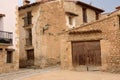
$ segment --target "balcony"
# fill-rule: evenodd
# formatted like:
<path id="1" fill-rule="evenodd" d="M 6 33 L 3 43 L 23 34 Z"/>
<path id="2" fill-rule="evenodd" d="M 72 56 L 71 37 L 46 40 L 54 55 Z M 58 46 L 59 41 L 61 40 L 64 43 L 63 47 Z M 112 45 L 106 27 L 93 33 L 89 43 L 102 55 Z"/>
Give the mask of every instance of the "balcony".
<path id="1" fill-rule="evenodd" d="M 12 45 L 13 37 L 13 33 L 12 32 L 0 31 L 0 44 L 8 45 Z"/>

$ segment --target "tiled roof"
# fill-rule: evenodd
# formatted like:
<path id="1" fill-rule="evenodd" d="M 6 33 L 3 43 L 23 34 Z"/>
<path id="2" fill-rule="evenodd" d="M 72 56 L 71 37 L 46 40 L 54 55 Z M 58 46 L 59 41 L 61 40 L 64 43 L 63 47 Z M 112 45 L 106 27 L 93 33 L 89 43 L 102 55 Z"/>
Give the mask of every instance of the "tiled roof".
<path id="1" fill-rule="evenodd" d="M 105 11 L 101 9 L 91 5 L 80 1 L 70 0 L 64 0 L 67 2 L 75 2 L 76 4 L 84 6 L 84 7 L 93 9 L 101 13 L 102 12 L 103 12 Z"/>
<path id="2" fill-rule="evenodd" d="M 35 6 L 39 4 L 48 2 L 52 1 L 56 1 L 54 0 L 48 0 L 46 1 L 42 1 L 36 2 L 26 5 L 21 6 L 18 8 L 19 10 L 28 8 L 32 6 Z"/>
<path id="3" fill-rule="evenodd" d="M 24 5 L 19 7 L 19 10 L 28 8 L 32 6 L 34 6 L 41 3 L 42 2 L 36 2 L 26 5 Z"/>
<path id="4" fill-rule="evenodd" d="M 70 0 L 64 0 L 67 2 L 75 2 L 77 4 L 90 8 L 95 10 L 101 13 L 102 12 L 103 12 L 105 11 L 101 9 L 93 6 L 80 1 Z M 46 3 L 42 1 L 40 2 L 36 2 L 26 5 L 21 6 L 20 5 L 19 10 L 24 9 L 29 7 L 34 6 L 41 3 Z M 53 1 L 55 0 L 49 0 L 45 2 Z"/>

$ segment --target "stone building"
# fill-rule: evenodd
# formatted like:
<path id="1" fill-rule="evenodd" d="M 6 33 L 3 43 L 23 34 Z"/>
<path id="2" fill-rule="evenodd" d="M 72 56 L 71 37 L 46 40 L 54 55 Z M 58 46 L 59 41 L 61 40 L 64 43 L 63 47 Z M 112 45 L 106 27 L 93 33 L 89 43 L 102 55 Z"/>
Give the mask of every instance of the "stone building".
<path id="1" fill-rule="evenodd" d="M 118 7 L 117 6 L 116 11 L 113 12 L 108 14 L 100 19 L 100 20 L 95 21 L 82 25 L 77 28 L 72 29 L 67 31 L 62 34 L 61 39 L 61 65 L 63 69 L 68 69 L 85 70 L 100 70 L 107 71 L 116 72 L 120 71 L 120 28 L 120 12 L 119 14 L 120 8 Z"/>
<path id="2" fill-rule="evenodd" d="M 10 3 L 9 0 L 1 0 L 0 3 L 0 73 L 13 71 L 14 70 L 18 70 L 19 68 L 19 42 L 18 38 L 19 39 L 17 23 L 17 15 L 18 17 L 17 7 L 18 3 L 17 0 L 12 0 Z"/>
<path id="3" fill-rule="evenodd" d="M 84 3 L 80 1 L 72 0 L 65 0 L 64 3 L 64 8 L 66 15 L 66 24 L 67 28 L 71 29 L 72 28 L 79 27 L 79 26 L 93 21 L 98 20 L 101 13 L 105 11 L 104 10 L 97 8 L 88 4 Z"/>
<path id="4" fill-rule="evenodd" d="M 64 32 L 66 27 L 65 22 L 65 15 L 62 4 L 58 1 L 52 1 L 48 2 L 44 1 L 46 2 L 40 2 L 30 3 L 32 4 L 27 3 L 20 7 L 19 8 L 19 19 L 20 41 L 20 67 L 33 66 L 41 67 L 41 68 L 45 67 L 49 65 L 59 64 L 60 62 L 60 47 L 59 33 Z"/>
<path id="5" fill-rule="evenodd" d="M 55 0 L 36 0 L 36 2 L 32 3 L 31 4 L 28 0 L 24 0 L 24 5 L 20 7 L 19 8 L 19 22 L 20 40 L 20 67 L 35 66 L 43 68 L 47 66 L 59 64 L 60 62 L 61 56 L 60 58 L 61 50 L 61 33 L 62 33 L 70 29 L 72 29 L 74 28 L 92 21 L 98 20 L 99 18 L 99 14 L 104 11 L 103 10 L 79 1 L 73 1 Z"/>

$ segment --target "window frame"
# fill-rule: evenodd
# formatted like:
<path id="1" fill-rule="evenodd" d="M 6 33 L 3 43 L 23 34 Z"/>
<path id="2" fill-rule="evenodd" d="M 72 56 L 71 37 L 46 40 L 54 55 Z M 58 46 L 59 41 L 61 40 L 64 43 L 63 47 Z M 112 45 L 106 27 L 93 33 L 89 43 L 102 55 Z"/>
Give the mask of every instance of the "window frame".
<path id="1" fill-rule="evenodd" d="M 31 46 L 32 44 L 32 28 L 28 28 L 30 29 L 26 29 L 26 46 Z"/>
<path id="2" fill-rule="evenodd" d="M 68 17 L 68 21 L 70 22 L 68 22 L 70 26 L 73 26 L 73 19 L 74 17 L 69 15 Z"/>
<path id="3" fill-rule="evenodd" d="M 89 22 L 87 20 L 87 8 L 85 7 L 82 8 L 83 18 L 83 22 L 85 23 Z"/>
<path id="4" fill-rule="evenodd" d="M 8 51 L 7 49 L 6 54 L 6 63 L 11 64 L 9 63 L 13 63 L 13 51 Z"/>
<path id="5" fill-rule="evenodd" d="M 66 15 L 67 19 L 67 24 L 66 25 L 70 28 L 74 28 L 76 24 L 76 20 L 75 22 L 76 18 L 75 20 L 76 16 L 72 15 L 68 15 L 70 14 Z"/>
<path id="6" fill-rule="evenodd" d="M 24 26 L 28 26 L 32 24 L 32 19 L 33 15 L 32 17 L 32 11 L 29 11 L 25 14 L 27 15 L 23 18 L 24 20 Z"/>
<path id="7" fill-rule="evenodd" d="M 98 20 L 99 20 L 99 13 L 97 12 L 95 12 L 95 19 Z"/>

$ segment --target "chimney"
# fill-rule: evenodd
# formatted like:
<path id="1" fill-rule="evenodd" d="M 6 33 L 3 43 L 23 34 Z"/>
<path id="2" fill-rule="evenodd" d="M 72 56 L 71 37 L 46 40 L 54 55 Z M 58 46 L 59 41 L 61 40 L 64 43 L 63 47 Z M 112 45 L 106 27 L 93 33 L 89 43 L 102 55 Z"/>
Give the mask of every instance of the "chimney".
<path id="1" fill-rule="evenodd" d="M 31 3 L 30 2 L 29 0 L 23 0 L 23 5 L 27 5 Z"/>
<path id="2" fill-rule="evenodd" d="M 118 10 L 120 10 L 120 6 L 119 6 L 115 8 Z"/>

